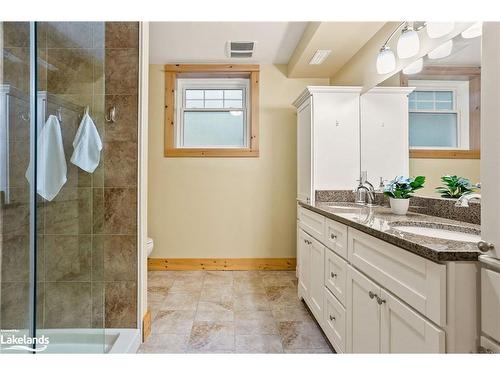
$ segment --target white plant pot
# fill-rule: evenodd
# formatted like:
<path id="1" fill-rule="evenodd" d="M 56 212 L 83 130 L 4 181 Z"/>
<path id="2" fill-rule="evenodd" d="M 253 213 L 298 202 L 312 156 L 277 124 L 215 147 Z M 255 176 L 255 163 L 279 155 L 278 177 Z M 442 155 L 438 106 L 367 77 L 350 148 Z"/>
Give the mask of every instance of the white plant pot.
<path id="1" fill-rule="evenodd" d="M 409 199 L 397 199 L 390 197 L 390 202 L 391 212 L 398 215 L 406 215 L 407 212 L 409 207 Z"/>

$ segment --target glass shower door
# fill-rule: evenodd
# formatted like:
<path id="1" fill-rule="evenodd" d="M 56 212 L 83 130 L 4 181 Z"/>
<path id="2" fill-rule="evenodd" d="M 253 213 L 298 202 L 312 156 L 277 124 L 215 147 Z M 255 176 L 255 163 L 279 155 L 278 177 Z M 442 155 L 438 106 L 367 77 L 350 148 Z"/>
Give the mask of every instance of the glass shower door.
<path id="1" fill-rule="evenodd" d="M 102 113 L 104 105 L 103 67 L 104 63 L 104 23 L 74 22 L 11 23 L 5 22 L 0 24 L 0 163 L 0 326 L 2 338 L 1 352 L 72 353 L 105 353 L 104 314 L 103 256 L 99 242 L 93 240 L 94 214 L 93 188 L 103 179 L 99 169 L 94 174 L 83 171 L 70 162 L 76 133 L 86 107 L 92 112 Z M 26 336 L 31 339 L 24 343 L 18 340 Z"/>

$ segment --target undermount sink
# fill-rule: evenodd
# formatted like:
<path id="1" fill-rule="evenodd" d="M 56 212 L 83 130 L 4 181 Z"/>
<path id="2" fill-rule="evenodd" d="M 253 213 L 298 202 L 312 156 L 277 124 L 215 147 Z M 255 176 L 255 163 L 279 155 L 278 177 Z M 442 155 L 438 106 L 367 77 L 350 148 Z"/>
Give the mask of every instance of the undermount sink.
<path id="1" fill-rule="evenodd" d="M 478 243 L 481 240 L 480 231 L 479 229 L 471 228 L 439 223 L 413 222 L 403 222 L 393 222 L 389 225 L 394 229 L 403 232 L 434 238 L 457 241 Z"/>
<path id="2" fill-rule="evenodd" d="M 335 209 L 348 210 L 359 210 L 360 208 L 364 208 L 368 206 L 360 204 L 357 203 L 345 202 L 336 202 L 334 203 L 328 204 L 327 207 Z"/>

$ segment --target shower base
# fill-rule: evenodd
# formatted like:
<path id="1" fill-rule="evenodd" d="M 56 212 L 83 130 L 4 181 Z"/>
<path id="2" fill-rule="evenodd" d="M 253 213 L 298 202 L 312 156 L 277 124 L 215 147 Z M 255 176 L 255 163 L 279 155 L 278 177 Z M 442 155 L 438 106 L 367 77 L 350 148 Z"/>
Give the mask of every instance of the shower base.
<path id="1" fill-rule="evenodd" d="M 111 354 L 126 353 L 136 353 L 141 342 L 139 329 L 41 329 L 37 331 L 37 337 L 43 334 L 50 338 L 51 342 L 43 353 L 107 353 Z"/>

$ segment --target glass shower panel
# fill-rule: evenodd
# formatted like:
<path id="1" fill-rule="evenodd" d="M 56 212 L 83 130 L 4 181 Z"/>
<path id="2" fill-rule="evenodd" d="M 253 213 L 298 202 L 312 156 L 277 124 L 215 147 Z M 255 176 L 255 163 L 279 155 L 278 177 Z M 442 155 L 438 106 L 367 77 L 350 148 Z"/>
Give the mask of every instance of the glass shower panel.
<path id="1" fill-rule="evenodd" d="M 7 343 L 0 346 L 0 352 L 5 353 L 25 352 L 30 351 L 30 345 L 21 345 L 16 349 L 9 343 L 14 338 L 20 339 L 25 335 L 29 337 L 33 328 L 34 310 L 34 291 L 30 257 L 34 255 L 34 248 L 30 234 L 34 227 L 32 218 L 35 214 L 30 198 L 32 188 L 25 175 L 30 159 L 30 102 L 32 91 L 30 84 L 32 75 L 31 66 L 30 44 L 34 41 L 30 35 L 30 22 L 1 22 L 0 27 L 0 197 L 0 329 L 1 341 Z"/>
<path id="2" fill-rule="evenodd" d="M 41 213 L 37 246 L 43 258 L 43 270 L 39 273 L 38 286 L 40 297 L 37 301 L 38 309 L 44 312 L 37 322 L 37 332 L 51 338 L 46 352 L 97 353 L 105 352 L 103 256 L 99 242 L 93 234 L 98 216 L 94 211 L 98 204 L 93 197 L 94 189 L 102 186 L 103 177 L 101 165 L 91 174 L 72 164 L 73 145 L 80 123 L 87 108 L 99 132 L 103 137 L 104 85 L 104 54 L 105 22 L 39 22 L 38 27 L 38 90 L 37 95 L 39 126 L 54 125 L 60 129 L 61 141 L 47 139 L 48 145 L 42 159 L 54 163 L 65 164 L 66 170 L 63 177 L 58 168 L 52 182 L 61 181 L 48 189 L 47 194 L 56 193 L 53 198 L 40 199 L 38 209 Z"/>

